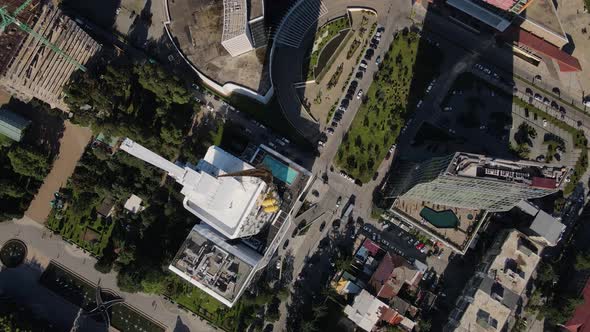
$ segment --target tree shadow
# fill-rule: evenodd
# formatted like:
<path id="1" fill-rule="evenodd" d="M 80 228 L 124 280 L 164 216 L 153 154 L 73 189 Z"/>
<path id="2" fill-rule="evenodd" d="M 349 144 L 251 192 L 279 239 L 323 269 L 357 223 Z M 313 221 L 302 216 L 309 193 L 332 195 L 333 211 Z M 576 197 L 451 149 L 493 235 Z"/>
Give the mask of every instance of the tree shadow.
<path id="1" fill-rule="evenodd" d="M 59 151 L 60 143 L 65 128 L 64 121 L 67 117 L 64 113 L 58 110 L 53 110 L 47 105 L 36 99 L 28 103 L 22 102 L 13 97 L 8 104 L 3 105 L 3 107 L 16 113 L 31 121 L 30 125 L 27 129 L 23 139 L 23 143 L 38 147 L 53 156 L 57 155 Z"/>

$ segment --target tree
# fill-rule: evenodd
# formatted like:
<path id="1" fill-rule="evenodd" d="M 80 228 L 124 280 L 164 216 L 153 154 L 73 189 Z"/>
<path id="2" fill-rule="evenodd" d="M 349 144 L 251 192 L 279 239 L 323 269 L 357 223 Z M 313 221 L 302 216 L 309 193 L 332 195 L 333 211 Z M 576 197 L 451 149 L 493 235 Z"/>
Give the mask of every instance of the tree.
<path id="1" fill-rule="evenodd" d="M 20 146 L 17 146 L 8 152 L 8 156 L 10 160 L 13 169 L 16 173 L 39 180 L 43 180 L 48 171 L 49 167 L 47 158 L 40 152 L 30 149 L 26 149 Z"/>
<path id="2" fill-rule="evenodd" d="M 590 254 L 586 253 L 578 253 L 576 256 L 575 268 L 577 271 L 581 271 L 590 269 Z"/>
<path id="3" fill-rule="evenodd" d="M 190 100 L 190 94 L 182 85 L 180 81 L 177 77 L 171 76 L 165 73 L 163 69 L 152 64 L 145 64 L 143 65 L 139 65 L 134 68 L 139 83 L 143 88 L 152 92 L 158 100 L 163 102 L 169 105 L 174 103 L 177 104 L 187 104 Z"/>
<path id="4" fill-rule="evenodd" d="M 8 180 L 0 180 L 0 197 L 5 196 L 13 198 L 19 198 L 25 195 L 25 192 L 23 188 L 15 183 Z"/>

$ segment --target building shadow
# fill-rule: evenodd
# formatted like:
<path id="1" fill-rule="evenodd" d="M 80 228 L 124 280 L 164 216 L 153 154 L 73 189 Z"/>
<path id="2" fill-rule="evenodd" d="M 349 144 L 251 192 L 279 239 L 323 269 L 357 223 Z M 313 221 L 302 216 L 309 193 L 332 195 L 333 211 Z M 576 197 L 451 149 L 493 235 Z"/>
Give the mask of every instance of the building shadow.
<path id="1" fill-rule="evenodd" d="M 73 12 L 87 20 L 97 25 L 106 30 L 111 30 L 115 22 L 121 4 L 121 0 L 81 1 L 71 0 L 60 1 L 60 9 L 70 12 Z"/>

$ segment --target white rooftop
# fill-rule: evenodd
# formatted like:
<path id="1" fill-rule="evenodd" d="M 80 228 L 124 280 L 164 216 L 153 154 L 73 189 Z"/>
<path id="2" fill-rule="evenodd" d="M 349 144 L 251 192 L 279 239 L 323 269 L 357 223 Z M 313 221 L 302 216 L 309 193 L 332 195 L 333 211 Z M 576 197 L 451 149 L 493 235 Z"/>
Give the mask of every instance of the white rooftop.
<path id="1" fill-rule="evenodd" d="M 185 208 L 226 237 L 232 239 L 257 233 L 262 226 L 263 218 L 257 218 L 260 208 L 259 204 L 264 198 L 267 186 L 261 178 L 251 177 L 217 177 L 225 174 L 254 168 L 250 165 L 216 146 L 211 146 L 204 157 L 194 169 L 186 166 L 183 168 L 174 164 L 128 138 L 121 144 L 121 149 L 168 172 L 175 180 L 183 186 L 181 192 L 185 197 L 183 203 Z"/>
<path id="2" fill-rule="evenodd" d="M 350 320 L 365 331 L 371 331 L 373 328 L 381 318 L 381 312 L 380 308 L 390 308 L 388 306 L 365 290 L 363 290 L 355 297 L 353 305 L 348 305 L 344 308 L 344 312 Z"/>
<path id="3" fill-rule="evenodd" d="M 239 227 L 241 223 L 247 219 L 254 208 L 258 207 L 257 201 L 263 201 L 266 185 L 261 179 L 254 177 L 216 177 L 220 175 L 254 168 L 253 167 L 216 146 L 210 146 L 203 160 L 200 161 L 196 167 L 197 171 L 189 170 L 191 181 L 185 182 L 181 193 L 185 195 L 184 206 L 193 213 L 220 232 L 230 238 L 238 237 Z"/>
<path id="4" fill-rule="evenodd" d="M 133 193 L 125 203 L 123 207 L 127 210 L 133 213 L 137 213 L 141 212 L 144 208 L 141 204 L 142 203 L 142 199 L 134 194 Z"/>

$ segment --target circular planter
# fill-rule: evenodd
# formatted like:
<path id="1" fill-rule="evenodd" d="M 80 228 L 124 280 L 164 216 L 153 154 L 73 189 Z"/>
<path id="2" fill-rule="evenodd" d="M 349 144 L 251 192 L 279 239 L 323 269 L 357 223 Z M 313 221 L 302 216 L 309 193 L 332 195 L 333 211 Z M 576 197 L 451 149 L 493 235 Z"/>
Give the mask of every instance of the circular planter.
<path id="1" fill-rule="evenodd" d="M 27 256 L 27 248 L 26 244 L 22 241 L 17 239 L 12 239 L 5 242 L 3 246 L 0 249 L 0 262 L 5 266 L 9 268 L 13 268 L 18 266 L 22 264 Z"/>

